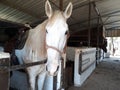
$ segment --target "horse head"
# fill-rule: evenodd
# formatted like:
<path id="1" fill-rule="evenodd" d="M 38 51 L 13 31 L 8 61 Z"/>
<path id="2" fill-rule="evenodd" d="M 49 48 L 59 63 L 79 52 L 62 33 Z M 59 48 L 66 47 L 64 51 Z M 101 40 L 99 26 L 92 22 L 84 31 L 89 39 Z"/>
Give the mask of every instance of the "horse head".
<path id="1" fill-rule="evenodd" d="M 59 10 L 53 11 L 51 6 L 48 0 L 47 0 L 45 4 L 45 8 L 46 14 L 48 17 L 48 21 L 46 27 L 45 26 L 46 32 L 46 41 L 47 55 L 48 61 L 47 59 L 46 69 L 50 76 L 51 74 L 52 76 L 56 75 L 59 68 L 60 62 L 61 57 L 64 51 L 64 47 L 65 47 L 69 31 L 68 30 L 67 19 L 71 16 L 73 5 L 72 7 L 72 3 L 69 3 L 67 7 L 64 12 L 63 12 Z"/>

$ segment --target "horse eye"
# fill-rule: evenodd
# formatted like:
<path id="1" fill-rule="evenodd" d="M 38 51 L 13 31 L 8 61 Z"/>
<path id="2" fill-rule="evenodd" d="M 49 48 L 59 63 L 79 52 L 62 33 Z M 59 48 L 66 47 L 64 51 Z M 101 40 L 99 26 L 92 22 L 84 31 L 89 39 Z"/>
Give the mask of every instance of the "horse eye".
<path id="1" fill-rule="evenodd" d="M 68 33 L 68 31 L 66 31 L 65 34 L 66 36 Z"/>

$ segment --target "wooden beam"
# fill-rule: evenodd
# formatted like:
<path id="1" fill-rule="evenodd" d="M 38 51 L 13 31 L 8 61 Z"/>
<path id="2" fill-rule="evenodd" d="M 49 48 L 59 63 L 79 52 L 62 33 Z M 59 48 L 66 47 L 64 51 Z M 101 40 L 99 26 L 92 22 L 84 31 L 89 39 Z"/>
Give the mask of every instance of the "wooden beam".
<path id="1" fill-rule="evenodd" d="M 59 8 L 62 12 L 63 10 L 63 0 L 59 0 Z"/>

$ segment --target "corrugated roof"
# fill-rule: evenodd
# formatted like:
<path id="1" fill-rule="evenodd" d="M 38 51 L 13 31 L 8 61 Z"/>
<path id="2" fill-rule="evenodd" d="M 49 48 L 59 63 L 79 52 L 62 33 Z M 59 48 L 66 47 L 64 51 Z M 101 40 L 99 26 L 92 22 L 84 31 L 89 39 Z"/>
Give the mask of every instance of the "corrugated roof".
<path id="1" fill-rule="evenodd" d="M 46 19 L 45 11 L 44 6 L 46 0 L 1 0 L 0 3 L 0 19 L 4 20 L 13 21 L 11 22 L 21 23 L 23 24 L 27 22 L 32 23 L 37 22 L 41 22 L 41 21 Z M 90 0 L 91 2 L 95 1 L 96 5 L 99 10 L 102 17 L 102 20 L 104 25 L 107 30 L 116 29 L 120 29 L 120 16 L 119 18 L 120 12 L 120 0 Z M 64 10 L 65 8 L 70 1 L 73 3 L 73 7 L 74 6 L 72 15 L 68 22 L 70 26 L 70 30 L 79 30 L 88 26 L 88 18 L 89 4 L 88 6 L 89 0 L 63 0 L 63 6 Z M 95 11 L 93 5 L 91 8 L 91 26 L 93 27 L 97 25 L 97 19 L 98 17 Z M 51 4 L 54 9 L 59 8 L 59 0 L 50 0 Z"/>

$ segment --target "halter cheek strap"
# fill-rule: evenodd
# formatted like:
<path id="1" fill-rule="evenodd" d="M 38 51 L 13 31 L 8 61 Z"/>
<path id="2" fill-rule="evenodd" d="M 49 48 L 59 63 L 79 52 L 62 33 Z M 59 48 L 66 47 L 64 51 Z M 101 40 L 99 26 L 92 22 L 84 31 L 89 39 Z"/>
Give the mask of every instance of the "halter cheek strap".
<path id="1" fill-rule="evenodd" d="M 54 50 L 55 50 L 62 55 L 64 52 L 61 51 L 55 47 L 47 45 L 46 44 L 46 49 L 50 48 Z"/>

